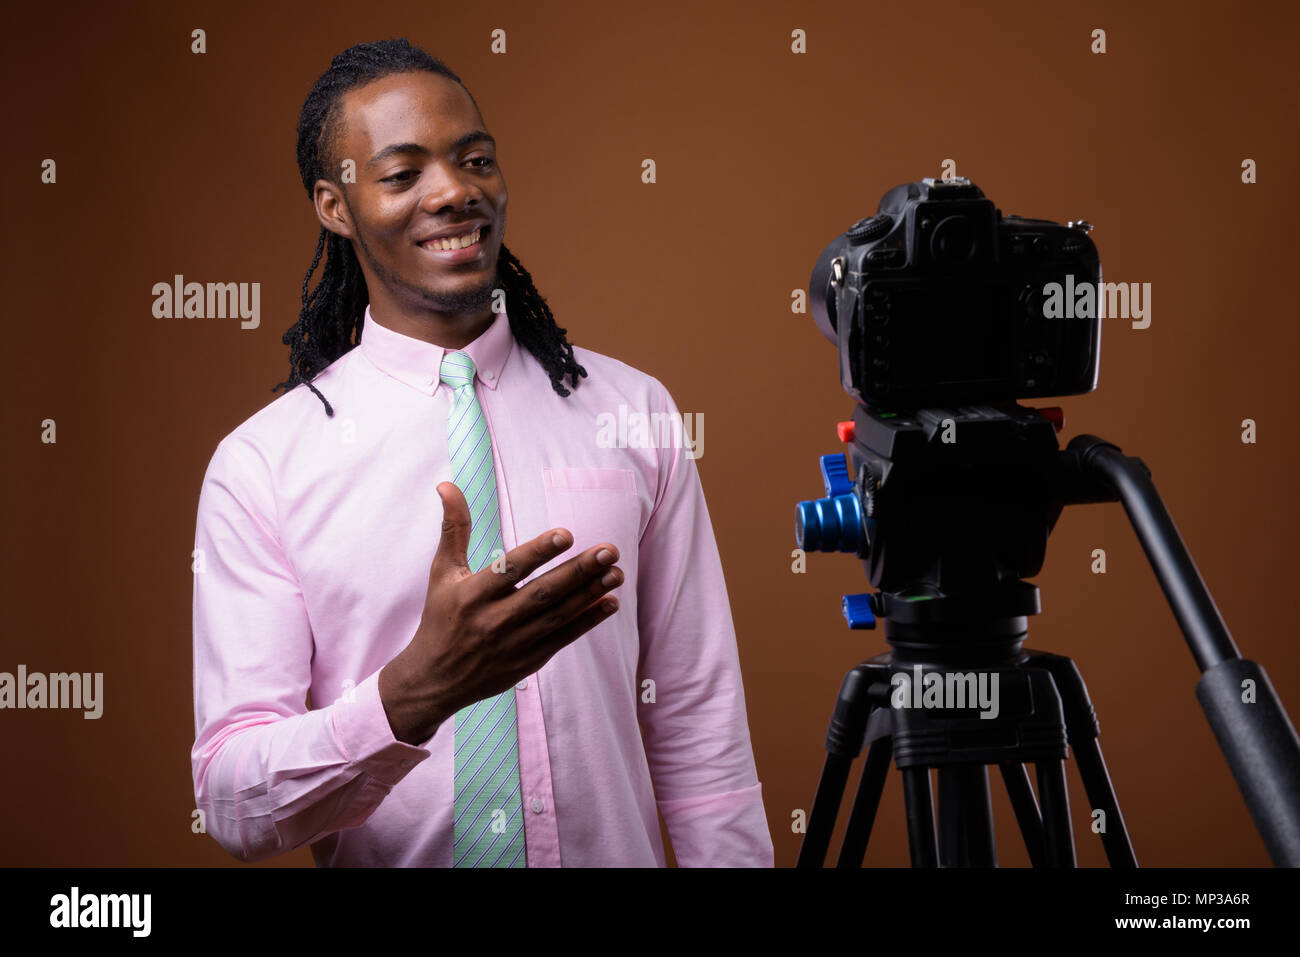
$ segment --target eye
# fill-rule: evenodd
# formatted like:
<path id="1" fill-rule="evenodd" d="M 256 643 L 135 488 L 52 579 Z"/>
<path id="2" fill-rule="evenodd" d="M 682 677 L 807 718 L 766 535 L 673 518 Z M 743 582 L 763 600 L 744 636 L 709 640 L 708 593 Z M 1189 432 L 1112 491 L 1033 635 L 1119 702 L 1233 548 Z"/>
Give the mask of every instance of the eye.
<path id="1" fill-rule="evenodd" d="M 468 162 L 475 163 L 481 162 L 483 164 L 477 167 L 479 169 L 490 169 L 494 164 L 494 158 L 489 156 L 472 157 Z"/>
<path id="2" fill-rule="evenodd" d="M 412 170 L 403 170 L 403 171 L 381 179 L 381 182 L 400 181 L 405 181 L 403 178 L 409 175 L 413 176 L 416 175 L 416 171 Z"/>

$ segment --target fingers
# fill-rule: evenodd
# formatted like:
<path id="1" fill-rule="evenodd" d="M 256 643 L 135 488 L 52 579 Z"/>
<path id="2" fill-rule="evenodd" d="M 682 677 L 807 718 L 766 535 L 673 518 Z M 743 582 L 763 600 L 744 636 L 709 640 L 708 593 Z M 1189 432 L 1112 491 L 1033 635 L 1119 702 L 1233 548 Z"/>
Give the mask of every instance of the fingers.
<path id="1" fill-rule="evenodd" d="M 611 543 L 606 542 L 594 546 L 504 596 L 501 601 L 502 625 L 508 628 L 516 628 L 528 624 L 540 616 L 552 615 L 550 627 L 557 627 L 605 592 L 622 583 L 622 572 L 613 566 L 618 557 L 618 549 Z M 584 602 L 563 618 L 553 619 L 554 608 L 575 595 L 579 597 L 586 596 Z M 615 573 L 617 580 L 609 585 L 600 585 L 600 579 L 611 571 Z M 609 560 L 601 561 L 598 556 L 604 553 Z"/>
<path id="2" fill-rule="evenodd" d="M 536 672 L 560 650 L 617 612 L 619 605 L 617 596 L 608 595 L 579 614 L 565 625 L 550 631 L 544 638 L 531 646 L 527 661 L 528 673 Z"/>
<path id="3" fill-rule="evenodd" d="M 521 620 L 512 621 L 508 626 L 512 629 L 514 639 L 526 645 L 536 642 L 550 643 L 549 634 L 562 628 L 608 593 L 622 585 L 624 581 L 623 571 L 615 567 L 602 566 L 598 577 L 585 580 L 580 586 L 562 594 L 558 593 L 551 596 L 549 600 L 539 599 L 526 599 L 528 604 L 522 606 L 525 617 Z"/>
<path id="4" fill-rule="evenodd" d="M 440 538 L 430 571 L 430 580 L 445 578 L 449 573 L 469 574 L 471 570 L 468 564 L 467 552 L 471 529 L 471 518 L 468 505 L 460 488 L 451 482 L 441 482 L 436 489 L 442 501 L 443 509 L 443 518 Z"/>
<path id="5" fill-rule="evenodd" d="M 480 595 L 487 596 L 503 595 L 513 591 L 516 585 L 539 567 L 565 551 L 573 544 L 572 534 L 562 527 L 544 533 L 504 554 L 504 563 L 491 563 L 479 572 L 482 579 Z"/>

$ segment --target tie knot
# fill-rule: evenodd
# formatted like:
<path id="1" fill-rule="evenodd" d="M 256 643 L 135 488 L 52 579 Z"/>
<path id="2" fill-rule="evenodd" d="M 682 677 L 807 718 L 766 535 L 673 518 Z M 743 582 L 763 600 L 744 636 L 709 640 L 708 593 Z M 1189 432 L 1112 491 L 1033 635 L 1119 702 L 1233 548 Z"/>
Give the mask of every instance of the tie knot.
<path id="1" fill-rule="evenodd" d="M 462 351 L 446 352 L 441 364 L 440 375 L 441 381 L 446 382 L 456 390 L 472 383 L 476 369 L 474 362 L 468 354 Z"/>

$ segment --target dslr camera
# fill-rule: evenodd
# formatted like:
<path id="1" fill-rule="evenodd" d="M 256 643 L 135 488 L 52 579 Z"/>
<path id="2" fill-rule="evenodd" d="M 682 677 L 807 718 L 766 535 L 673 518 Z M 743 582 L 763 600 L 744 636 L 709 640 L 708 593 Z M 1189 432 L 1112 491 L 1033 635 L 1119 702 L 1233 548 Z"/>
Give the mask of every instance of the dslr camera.
<path id="1" fill-rule="evenodd" d="M 838 347 L 842 387 L 865 406 L 899 412 L 927 407 L 995 403 L 1033 397 L 1085 394 L 1097 385 L 1101 310 L 1095 305 L 1101 279 L 1100 260 L 1085 220 L 1066 224 L 1002 214 L 970 179 L 959 177 L 948 180 L 927 179 L 898 186 L 883 195 L 877 213 L 853 224 L 825 249 L 815 265 L 809 292 L 817 328 Z M 1044 307 L 1051 297 L 1063 297 L 1072 307 L 1064 315 Z"/>

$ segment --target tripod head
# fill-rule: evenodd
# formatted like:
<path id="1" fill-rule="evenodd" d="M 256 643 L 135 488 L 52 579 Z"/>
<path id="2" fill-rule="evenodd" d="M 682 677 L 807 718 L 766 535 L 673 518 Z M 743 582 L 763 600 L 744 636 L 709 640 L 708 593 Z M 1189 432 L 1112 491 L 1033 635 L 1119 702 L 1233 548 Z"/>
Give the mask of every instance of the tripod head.
<path id="1" fill-rule="evenodd" d="M 934 661 L 970 657 L 980 640 L 989 643 L 988 653 L 1013 651 L 1001 637 L 1024 633 L 1024 617 L 1040 612 L 1038 588 L 1021 580 L 1041 572 L 1050 535 L 1065 505 L 1115 500 L 1111 491 L 1084 481 L 1075 452 L 1060 450 L 1056 435 L 1064 420 L 1058 408 L 1035 410 L 1011 402 L 998 405 L 922 410 L 904 414 L 879 412 L 859 404 L 850 421 L 840 423 L 838 431 L 849 450 L 821 457 L 826 496 L 796 506 L 796 545 L 806 551 L 854 553 L 877 594 L 845 596 L 844 611 L 850 628 L 869 628 L 883 618 L 887 640 L 905 658 L 926 650 Z M 972 627 L 977 622 L 992 630 L 979 638 Z"/>
<path id="2" fill-rule="evenodd" d="M 806 551 L 835 551 L 856 553 L 879 597 L 851 596 L 845 600 L 850 627 L 869 627 L 872 617 L 886 617 L 890 639 L 899 631 L 911 635 L 925 622 L 936 640 L 942 639 L 942 618 L 970 623 L 987 618 L 1030 615 L 1038 612 L 1037 589 L 1019 581 L 1041 571 L 1048 539 L 1064 504 L 1057 487 L 1059 449 L 1052 420 L 1034 410 L 1013 405 L 922 410 L 904 415 L 875 412 L 859 404 L 851 421 L 840 424 L 839 435 L 850 444 L 847 453 L 821 457 L 826 497 L 800 503 L 796 511 L 796 543 Z"/>

